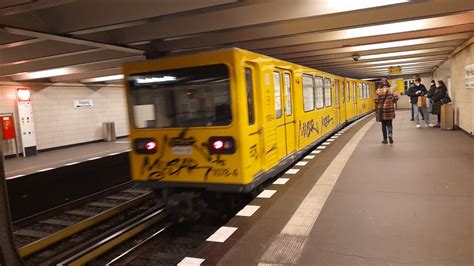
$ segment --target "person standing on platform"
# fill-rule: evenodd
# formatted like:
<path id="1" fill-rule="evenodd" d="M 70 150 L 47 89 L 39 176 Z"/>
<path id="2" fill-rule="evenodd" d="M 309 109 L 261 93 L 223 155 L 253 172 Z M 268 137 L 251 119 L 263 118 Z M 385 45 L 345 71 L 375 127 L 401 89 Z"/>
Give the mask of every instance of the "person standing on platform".
<path id="1" fill-rule="evenodd" d="M 441 100 L 446 96 L 447 92 L 447 88 L 442 80 L 438 80 L 435 84 L 436 88 L 431 99 L 432 105 L 432 114 L 433 114 L 437 115 L 438 121 L 436 126 L 433 127 L 439 128 L 441 124 L 441 108 L 442 102 Z"/>
<path id="2" fill-rule="evenodd" d="M 431 82 L 430 88 L 426 96 L 427 100 L 428 112 L 431 113 L 432 111 L 432 105 L 431 100 L 434 94 L 436 87 L 435 82 L 433 79 Z"/>
<path id="3" fill-rule="evenodd" d="M 421 79 L 416 77 L 414 85 L 410 87 L 407 93 L 407 94 L 410 98 L 410 102 L 411 102 L 414 114 L 415 121 L 416 123 L 416 127 L 419 128 L 421 127 L 419 123 L 419 113 L 422 112 L 422 117 L 425 121 L 427 127 L 429 124 L 429 118 L 427 114 L 426 116 L 426 105 L 424 108 L 420 109 L 418 106 L 418 98 L 427 94 L 427 90 L 423 84 L 421 84 Z"/>
<path id="4" fill-rule="evenodd" d="M 394 105 L 398 99 L 398 95 L 390 88 L 390 84 L 387 80 L 383 80 L 380 85 L 381 88 L 377 89 L 376 93 L 377 97 L 375 100 L 375 103 L 377 107 L 380 121 L 382 125 L 383 140 L 382 143 L 387 145 L 387 138 L 392 145 L 393 142 L 393 131 L 392 120 L 395 119 L 395 110 Z"/>

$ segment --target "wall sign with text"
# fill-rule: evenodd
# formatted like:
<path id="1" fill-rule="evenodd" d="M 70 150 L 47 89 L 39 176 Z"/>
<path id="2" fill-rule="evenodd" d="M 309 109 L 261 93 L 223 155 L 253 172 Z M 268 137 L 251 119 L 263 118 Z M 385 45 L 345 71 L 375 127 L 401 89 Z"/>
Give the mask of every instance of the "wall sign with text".
<path id="1" fill-rule="evenodd" d="M 74 108 L 90 108 L 94 107 L 94 103 L 93 100 L 89 99 L 82 99 L 80 100 L 74 100 L 73 103 Z"/>

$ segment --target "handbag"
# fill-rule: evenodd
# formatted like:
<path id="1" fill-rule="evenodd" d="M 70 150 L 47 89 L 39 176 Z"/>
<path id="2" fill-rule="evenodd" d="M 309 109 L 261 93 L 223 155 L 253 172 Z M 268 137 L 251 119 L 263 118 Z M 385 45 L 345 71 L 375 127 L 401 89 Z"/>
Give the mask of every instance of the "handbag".
<path id="1" fill-rule="evenodd" d="M 449 94 L 446 93 L 444 97 L 441 99 L 441 103 L 444 104 L 446 104 L 452 102 L 451 98 L 450 98 Z"/>
<path id="2" fill-rule="evenodd" d="M 426 98 L 423 96 L 418 96 L 418 101 L 417 103 L 418 107 L 422 108 L 426 108 L 427 106 Z"/>
<path id="3" fill-rule="evenodd" d="M 387 91 L 383 100 L 381 104 L 382 108 L 379 108 L 377 105 L 376 112 L 376 122 L 381 122 L 382 120 L 382 116 L 383 116 L 382 112 L 383 106 L 387 97 L 389 91 L 387 88 Z"/>

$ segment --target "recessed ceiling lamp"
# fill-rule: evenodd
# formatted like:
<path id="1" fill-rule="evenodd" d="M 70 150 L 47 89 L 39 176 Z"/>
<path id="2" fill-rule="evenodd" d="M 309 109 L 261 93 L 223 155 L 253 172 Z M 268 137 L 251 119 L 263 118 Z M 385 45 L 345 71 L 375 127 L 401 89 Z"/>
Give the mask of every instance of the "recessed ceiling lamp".
<path id="1" fill-rule="evenodd" d="M 123 74 L 119 74 L 117 75 L 112 75 L 99 77 L 86 79 L 81 80 L 82 83 L 89 83 L 102 82 L 109 81 L 120 80 L 124 78 L 124 76 Z"/>

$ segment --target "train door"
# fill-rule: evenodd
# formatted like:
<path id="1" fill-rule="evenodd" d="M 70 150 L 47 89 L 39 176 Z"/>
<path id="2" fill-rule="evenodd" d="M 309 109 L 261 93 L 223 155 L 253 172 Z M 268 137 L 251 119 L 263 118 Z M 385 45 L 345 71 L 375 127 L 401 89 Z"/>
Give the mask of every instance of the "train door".
<path id="1" fill-rule="evenodd" d="M 335 105 L 334 103 L 335 113 L 335 119 L 336 125 L 339 125 L 340 123 L 340 110 L 339 93 L 339 82 L 336 78 L 333 82 L 334 90 L 334 99 Z"/>
<path id="2" fill-rule="evenodd" d="M 283 84 L 282 71 L 280 70 L 275 70 L 273 73 L 273 81 L 274 103 L 274 108 L 275 106 L 274 115 L 276 131 L 276 144 L 277 154 L 278 158 L 284 158 L 287 154 L 287 144 L 286 146 L 287 139 L 285 126 L 284 101 L 284 93 L 282 93 L 283 88 Z"/>
<path id="3" fill-rule="evenodd" d="M 344 87 L 344 83 L 337 79 L 336 79 L 334 83 L 335 84 L 336 98 L 336 106 L 338 110 L 338 125 L 342 124 L 346 119 L 345 116 L 345 98 Z"/>
<path id="4" fill-rule="evenodd" d="M 295 132 L 295 118 L 293 108 L 293 99 L 292 94 L 293 90 L 292 85 L 293 87 L 293 77 L 291 73 L 287 71 L 283 71 L 283 96 L 285 105 L 284 106 L 285 113 L 284 116 L 285 121 L 286 143 L 286 150 L 287 154 L 292 153 L 295 149 L 295 141 L 296 137 Z"/>
<path id="5" fill-rule="evenodd" d="M 247 102 L 247 114 L 243 115 L 244 121 L 247 116 L 248 133 L 245 137 L 248 144 L 244 149 L 248 148 L 249 157 L 243 156 L 250 161 L 245 164 L 246 170 L 249 176 L 254 176 L 262 167 L 262 156 L 259 156 L 259 151 L 262 149 L 263 137 L 260 130 L 261 123 L 258 118 L 261 111 L 258 107 L 258 101 L 256 96 L 259 90 L 258 76 L 258 66 L 250 63 L 246 63 L 244 71 L 245 77 L 245 86 Z"/>
<path id="6" fill-rule="evenodd" d="M 353 81 L 352 84 L 352 93 L 353 109 L 353 115 L 355 118 L 358 114 L 357 109 L 357 82 Z"/>

